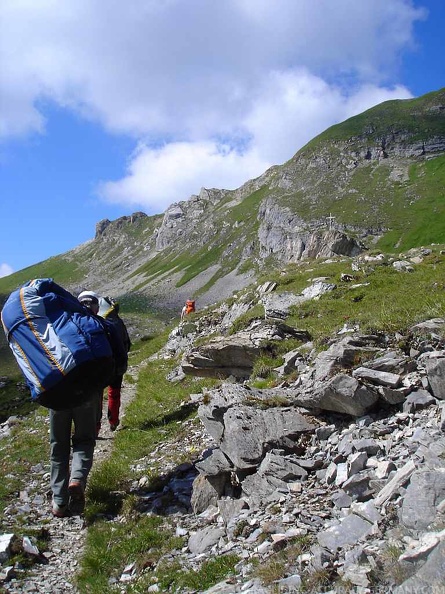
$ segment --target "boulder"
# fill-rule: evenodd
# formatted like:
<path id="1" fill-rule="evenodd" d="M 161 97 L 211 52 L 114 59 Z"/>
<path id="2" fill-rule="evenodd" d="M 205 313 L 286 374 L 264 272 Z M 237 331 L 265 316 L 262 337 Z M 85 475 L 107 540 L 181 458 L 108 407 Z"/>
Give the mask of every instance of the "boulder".
<path id="1" fill-rule="evenodd" d="M 389 387 L 395 389 L 400 386 L 401 382 L 401 375 L 383 371 L 382 371 L 365 367 L 359 367 L 352 372 L 352 376 L 358 379 L 368 381 L 372 383 L 377 385 Z"/>
<path id="2" fill-rule="evenodd" d="M 267 350 L 267 342 L 272 341 L 280 341 L 286 338 L 296 338 L 304 342 L 310 339 L 310 335 L 306 331 L 297 329 L 282 323 L 272 323 L 265 321 L 255 321 L 247 330 L 228 337 L 218 337 L 203 345 L 193 347 L 183 355 L 181 366 L 185 374 L 206 377 L 226 378 L 232 376 L 236 378 L 246 378 L 250 376 L 256 359 Z"/>
<path id="3" fill-rule="evenodd" d="M 445 572 L 445 540 L 437 545 L 431 553 L 423 566 L 419 569 L 415 575 L 406 580 L 400 585 L 393 589 L 393 594 L 417 594 L 423 592 L 440 593 L 443 588 Z"/>
<path id="4" fill-rule="evenodd" d="M 226 476 L 214 477 L 211 483 L 205 476 L 200 474 L 196 478 L 193 482 L 191 500 L 191 506 L 195 514 L 199 514 L 206 510 L 210 505 L 216 505 L 218 500 L 225 493 L 226 480 Z"/>
<path id="5" fill-rule="evenodd" d="M 355 514 L 351 514 L 337 522 L 327 529 L 318 533 L 317 538 L 319 545 L 333 552 L 347 545 L 355 545 L 367 536 L 373 532 L 373 523 L 370 522 Z"/>
<path id="6" fill-rule="evenodd" d="M 191 552 L 195 554 L 202 554 L 208 549 L 217 544 L 220 539 L 225 535 L 225 529 L 211 526 L 207 527 L 198 531 L 190 537 L 188 543 L 188 547 Z"/>
<path id="7" fill-rule="evenodd" d="M 380 352 L 383 345 L 383 341 L 382 337 L 372 336 L 346 336 L 341 340 L 336 342 L 330 346 L 328 350 L 321 352 L 317 357 L 314 363 L 315 373 L 315 379 L 320 381 L 326 379 L 340 370 L 351 369 L 364 357 L 368 359 L 373 355 Z"/>
<path id="8" fill-rule="evenodd" d="M 222 419 L 224 426 L 220 447 L 236 468 L 241 469 L 256 467 L 262 460 L 267 450 L 281 443 L 284 437 L 294 441 L 302 433 L 315 431 L 317 425 L 312 423 L 296 409 L 284 407 L 261 410 L 251 406 L 238 406 L 228 410 Z"/>
<path id="9" fill-rule="evenodd" d="M 313 393 L 306 394 L 296 398 L 296 403 L 303 406 L 342 413 L 357 417 L 365 414 L 377 401 L 379 397 L 378 392 L 367 386 L 362 385 L 354 378 L 345 374 L 340 374 L 335 376 L 330 380 L 321 384 L 315 389 Z"/>
<path id="10" fill-rule="evenodd" d="M 430 357 L 425 360 L 425 367 L 429 384 L 434 397 L 441 400 L 445 400 L 445 356 L 437 357 Z"/>
<path id="11" fill-rule="evenodd" d="M 403 501 L 400 516 L 401 523 L 408 528 L 416 530 L 425 530 L 435 521 L 437 514 L 437 507 L 445 498 L 445 468 L 440 468 L 437 470 L 416 471 L 412 476 Z"/>

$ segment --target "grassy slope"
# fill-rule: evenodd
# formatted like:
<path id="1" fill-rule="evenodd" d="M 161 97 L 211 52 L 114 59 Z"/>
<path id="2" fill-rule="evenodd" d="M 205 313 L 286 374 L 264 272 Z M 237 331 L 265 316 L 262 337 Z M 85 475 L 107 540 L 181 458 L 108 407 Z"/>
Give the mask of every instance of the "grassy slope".
<path id="1" fill-rule="evenodd" d="M 401 251 L 406 250 L 414 246 L 427 245 L 434 243 L 443 243 L 445 236 L 445 155 L 425 162 L 415 164 L 410 167 L 410 179 L 405 188 L 399 188 L 400 193 L 409 193 L 413 197 L 409 204 L 405 203 L 393 225 L 393 229 L 382 238 L 377 246 L 384 250 L 392 250 L 396 248 Z"/>
<path id="2" fill-rule="evenodd" d="M 358 159 L 356 165 L 352 166 L 356 153 L 361 152 L 363 147 L 374 148 L 381 145 L 383 139 L 391 144 L 393 133 L 402 142 L 411 143 L 436 137 L 445 138 L 445 120 L 443 108 L 445 104 L 445 89 L 411 100 L 386 102 L 330 128 L 312 140 L 283 166 L 290 176 L 304 181 L 304 188 L 290 193 L 278 192 L 278 200 L 306 220 L 324 218 L 330 213 L 336 217 L 338 223 L 360 227 L 390 229 L 389 235 L 383 238 L 381 245 L 383 249 L 404 249 L 428 243 L 441 243 L 444 236 L 444 224 L 440 219 L 445 195 L 445 156 L 438 156 L 427 161 L 395 158 L 365 161 Z M 409 171 L 409 179 L 405 181 L 395 181 L 393 171 Z M 311 159 L 326 164 L 325 169 L 307 167 Z"/>
<path id="3" fill-rule="evenodd" d="M 434 110 L 435 106 L 445 103 L 445 88 L 414 99 L 402 100 L 393 100 L 385 102 L 328 129 L 309 142 L 301 151 L 314 151 L 319 149 L 322 144 L 333 141 L 343 141 L 361 136 L 366 132 L 369 140 L 379 140 L 383 137 L 389 137 L 391 132 L 406 131 L 414 135 L 412 139 L 424 139 L 427 132 L 429 136 L 443 135 L 445 126 L 443 115 L 439 110 Z"/>
<path id="4" fill-rule="evenodd" d="M 338 285 L 336 292 L 323 296 L 319 301 L 306 303 L 294 309 L 286 323 L 310 331 L 319 349 L 346 323 L 352 324 L 359 323 L 364 332 L 397 331 L 406 332 L 408 326 L 423 319 L 442 315 L 445 310 L 445 258 L 439 246 L 411 273 L 397 273 L 388 261 L 368 265 L 356 274 L 357 288 L 340 280 L 341 273 L 350 270 L 347 262 L 309 262 L 289 267 L 285 273 L 277 271 L 261 280 L 275 280 L 278 284 L 277 291 L 289 291 L 300 293 L 314 277 L 326 276 Z M 109 510 L 110 500 L 108 493 L 125 491 L 129 476 L 135 481 L 140 477 L 129 472 L 128 468 L 142 456 L 146 456 L 164 440 L 180 438 L 181 427 L 177 422 L 181 415 L 188 414 L 179 407 L 179 403 L 191 392 L 196 393 L 200 386 L 188 378 L 184 384 L 172 385 L 164 380 L 167 374 L 179 361 L 154 360 L 141 372 L 136 400 L 131 404 L 126 416 L 129 431 L 118 433 L 113 458 L 93 473 L 90 504 L 90 512 Z M 118 506 L 124 518 L 119 528 L 104 521 L 94 521 L 89 531 L 88 542 L 79 577 L 80 592 L 93 593 L 112 592 L 107 579 L 119 576 L 126 564 L 131 561 L 143 567 L 148 558 L 154 563 L 169 550 L 180 548 L 184 544 L 174 538 L 173 527 L 168 520 L 138 514 L 133 497 L 128 492 Z M 205 565 L 197 572 L 183 568 L 171 561 L 152 572 L 147 572 L 127 591 L 143 593 L 156 580 L 162 591 L 201 591 L 230 574 L 237 559 L 228 555 Z M 154 351 L 162 342 L 163 338 L 139 355 L 143 358 Z M 150 479 L 156 481 L 162 473 L 162 467 L 153 467 Z M 276 578 L 282 577 L 287 565 L 283 560 Z M 194 457 L 189 458 L 179 457 L 177 463 L 188 461 Z M 255 310 L 262 318 L 263 312 Z"/>

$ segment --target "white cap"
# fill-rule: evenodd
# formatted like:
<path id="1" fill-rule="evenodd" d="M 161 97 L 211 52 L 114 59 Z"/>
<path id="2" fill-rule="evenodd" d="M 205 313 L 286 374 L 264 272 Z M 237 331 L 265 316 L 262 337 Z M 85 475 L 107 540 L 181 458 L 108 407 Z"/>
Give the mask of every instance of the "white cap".
<path id="1" fill-rule="evenodd" d="M 86 290 L 87 291 L 83 291 L 78 295 L 78 299 L 81 303 L 94 304 L 99 304 L 99 297 L 95 292 Z"/>

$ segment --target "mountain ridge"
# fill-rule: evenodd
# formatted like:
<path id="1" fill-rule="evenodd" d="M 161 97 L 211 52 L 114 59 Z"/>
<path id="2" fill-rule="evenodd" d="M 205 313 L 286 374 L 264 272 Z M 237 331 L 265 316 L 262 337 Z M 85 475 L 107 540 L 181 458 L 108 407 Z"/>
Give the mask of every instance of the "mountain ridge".
<path id="1" fill-rule="evenodd" d="M 385 102 L 328 129 L 310 141 L 283 165 L 276 165 L 234 190 L 202 188 L 199 194 L 169 206 L 164 213 L 150 216 L 140 211 L 113 221 L 105 219 L 97 223 L 95 237 L 74 249 L 0 280 L 0 294 L 30 277 L 53 275 L 73 291 L 87 285 L 120 297 L 137 292 L 153 305 L 176 309 L 186 297 L 198 297 L 202 304 L 211 304 L 252 282 L 262 271 L 312 258 L 354 255 L 365 249 L 383 248 L 388 251 L 405 250 L 429 242 L 441 242 L 445 232 L 444 194 L 445 166 L 445 88 L 414 99 Z"/>

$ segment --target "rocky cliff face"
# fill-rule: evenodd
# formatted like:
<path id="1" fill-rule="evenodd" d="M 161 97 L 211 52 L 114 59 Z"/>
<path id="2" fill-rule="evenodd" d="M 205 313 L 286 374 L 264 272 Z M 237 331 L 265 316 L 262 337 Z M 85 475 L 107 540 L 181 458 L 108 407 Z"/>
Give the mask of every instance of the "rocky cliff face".
<path id="1" fill-rule="evenodd" d="M 192 195 L 189 200 L 173 204 L 165 212 L 162 223 L 156 233 L 156 251 L 161 251 L 173 248 L 179 244 L 193 245 L 195 248 L 204 245 L 218 230 L 214 218 L 213 210 L 225 197 L 229 192 L 225 190 L 208 189 L 202 188 L 199 195 Z"/>
<path id="2" fill-rule="evenodd" d="M 326 220 L 319 221 L 305 222 L 299 216 L 292 214 L 289 208 L 282 208 L 272 199 L 267 199 L 262 203 L 258 214 L 260 222 L 258 237 L 260 249 L 260 257 L 265 258 L 271 254 L 275 255 L 280 262 L 288 263 L 310 258 L 330 257 L 336 255 L 355 256 L 366 248 L 353 238 L 332 229 L 326 228 Z"/>

